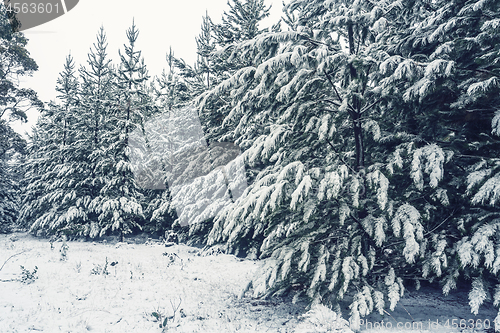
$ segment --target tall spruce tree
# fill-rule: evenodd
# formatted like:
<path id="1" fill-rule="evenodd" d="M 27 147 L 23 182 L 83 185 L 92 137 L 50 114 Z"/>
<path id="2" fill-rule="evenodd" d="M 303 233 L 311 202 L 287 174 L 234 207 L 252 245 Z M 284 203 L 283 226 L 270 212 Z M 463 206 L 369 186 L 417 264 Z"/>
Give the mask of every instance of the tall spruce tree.
<path id="1" fill-rule="evenodd" d="M 271 47 L 265 51 L 269 54 L 263 54 L 258 52 L 242 54 L 236 51 L 237 46 L 256 37 L 267 33 L 269 29 L 259 27 L 263 19 L 269 16 L 270 7 L 266 7 L 263 0 L 236 0 L 232 1 L 228 1 L 229 11 L 224 13 L 222 17 L 222 23 L 218 24 L 212 24 L 211 28 L 213 38 L 215 41 L 215 48 L 212 52 L 211 57 L 212 76 L 215 82 L 221 82 L 228 79 L 235 72 L 243 68 L 256 66 L 276 51 L 276 48 Z M 200 110 L 200 116 L 208 141 L 228 141 L 225 137 L 225 132 L 221 126 L 230 109 L 230 100 L 233 98 L 227 90 L 220 90 L 216 98 L 210 100 L 210 104 L 206 104 L 204 109 Z M 277 43 L 272 45 L 276 47 Z"/>
<path id="2" fill-rule="evenodd" d="M 260 29 L 259 24 L 261 20 L 269 16 L 270 7 L 266 7 L 263 0 L 228 0 L 229 12 L 224 12 L 222 19 L 222 23 L 213 26 L 218 45 L 225 46 L 234 43 L 238 43 L 243 41 L 252 39 L 260 34 L 268 31 L 268 29 Z"/>
<path id="3" fill-rule="evenodd" d="M 140 182 L 143 189 L 146 220 L 145 230 L 152 232 L 162 233 L 171 228 L 175 219 L 175 213 L 171 204 L 171 195 L 168 185 L 167 177 L 168 151 L 165 147 L 169 145 L 168 138 L 173 134 L 168 132 L 166 125 L 173 114 L 190 103 L 193 96 L 193 92 L 198 90 L 195 86 L 198 81 L 198 88 L 202 86 L 201 82 L 196 80 L 197 74 L 191 67 L 186 65 L 182 60 L 176 58 L 171 47 L 166 57 L 168 67 L 152 83 L 155 101 L 155 113 L 148 116 L 140 130 L 136 129 L 134 145 L 141 145 L 135 148 L 145 152 L 146 158 L 136 162 L 135 168 L 142 172 Z M 138 178 L 136 169 L 136 180 Z"/>
<path id="4" fill-rule="evenodd" d="M 86 206 L 88 219 L 84 226 L 83 235 L 93 238 L 101 236 L 102 227 L 98 218 L 99 214 L 91 205 L 99 196 L 107 181 L 106 174 L 99 168 L 106 156 L 106 146 L 105 137 L 107 132 L 114 130 L 114 124 L 110 120 L 115 109 L 115 75 L 112 64 L 107 52 L 108 44 L 104 28 L 102 26 L 97 33 L 96 40 L 88 54 L 87 66 L 81 66 L 79 70 L 81 81 L 80 94 L 81 111 L 79 120 L 80 128 L 84 130 L 78 132 L 78 157 L 81 168 L 87 172 L 79 184 L 82 188 L 81 201 Z"/>
<path id="5" fill-rule="evenodd" d="M 176 58 L 171 47 L 168 54 L 166 54 L 166 58 L 168 69 L 164 69 L 161 75 L 155 78 L 153 88 L 156 104 L 160 108 L 165 112 L 171 111 L 175 108 L 184 106 L 191 100 L 193 87 L 189 87 L 185 77 L 189 75 L 188 73 L 182 71 L 185 65 L 182 60 Z M 189 71 L 193 69 L 189 67 Z"/>
<path id="6" fill-rule="evenodd" d="M 38 121 L 36 132 L 31 138 L 30 151 L 27 161 L 27 171 L 25 181 L 25 194 L 21 216 L 24 224 L 29 225 L 32 232 L 40 232 L 50 234 L 64 231 L 66 233 L 74 235 L 81 231 L 82 222 L 86 220 L 86 208 L 78 203 L 81 192 L 78 185 L 82 177 L 81 160 L 77 159 L 75 149 L 78 99 L 78 85 L 73 58 L 68 56 L 64 65 L 64 69 L 58 78 L 56 88 L 60 100 L 63 104 L 50 103 L 47 110 L 42 113 L 42 118 Z"/>
<path id="7" fill-rule="evenodd" d="M 1 50 L 0 57 L 0 118 L 4 119 L 8 117 L 10 119 L 26 121 L 26 110 L 32 107 L 43 107 L 43 103 L 39 100 L 35 91 L 27 88 L 20 88 L 18 78 L 24 76 L 29 76 L 39 68 L 34 59 L 31 58 L 28 51 L 26 50 L 27 40 L 23 33 L 13 32 L 12 27 L 8 19 L 6 9 L 3 2 L 0 6 L 0 46 Z"/>
<path id="8" fill-rule="evenodd" d="M 215 41 L 213 34 L 213 24 L 210 17 L 207 12 L 202 18 L 201 33 L 196 37 L 197 51 L 197 61 L 196 68 L 202 77 L 201 81 L 206 89 L 209 89 L 216 82 L 216 70 L 215 68 L 216 60 L 214 52 L 216 48 Z"/>
<path id="9" fill-rule="evenodd" d="M 102 132 L 106 130 L 107 119 L 110 112 L 109 110 L 112 104 L 113 86 L 114 75 L 112 70 L 111 61 L 108 57 L 107 46 L 107 38 L 103 27 L 101 27 L 97 35 L 97 41 L 93 45 L 88 55 L 87 66 L 80 67 L 80 75 L 82 80 L 81 91 L 82 106 L 85 111 L 85 117 L 84 121 L 87 127 L 91 129 L 91 140 L 93 143 L 93 149 L 97 149 L 101 143 Z"/>
<path id="10" fill-rule="evenodd" d="M 102 26 L 97 35 L 97 41 L 90 50 L 88 57 L 88 66 L 79 68 L 81 85 L 77 79 L 72 58 L 68 56 L 64 69 L 60 74 L 56 88 L 61 104 L 52 103 L 39 120 L 33 136 L 28 163 L 28 175 L 22 216 L 24 223 L 30 226 L 30 231 L 45 234 L 55 234 L 63 232 L 72 236 L 88 236 L 92 238 L 100 236 L 101 228 L 98 222 L 98 215 L 91 207 L 92 200 L 96 199 L 106 182 L 106 176 L 98 169 L 105 153 L 103 135 L 113 127 L 106 121 L 111 111 L 114 75 L 110 62 L 107 58 L 107 40 Z"/>
<path id="11" fill-rule="evenodd" d="M 149 78 L 141 53 L 135 48 L 139 32 L 134 23 L 126 32 L 128 43 L 124 47 L 124 51 L 119 53 L 121 61 L 116 71 L 115 87 L 114 91 L 115 97 L 112 111 L 106 121 L 113 126 L 111 130 L 105 132 L 103 138 L 103 158 L 97 166 L 97 171 L 104 176 L 105 182 L 97 197 L 93 199 L 90 206 L 93 211 L 97 213 L 100 229 L 100 236 L 109 231 L 117 231 L 122 241 L 124 235 L 130 233 L 136 228 L 141 228 L 141 224 L 144 218 L 141 202 L 141 193 L 135 182 L 134 176 L 130 166 L 129 155 L 129 135 L 144 122 L 145 115 L 152 106 L 150 99 L 145 92 L 146 83 Z"/>

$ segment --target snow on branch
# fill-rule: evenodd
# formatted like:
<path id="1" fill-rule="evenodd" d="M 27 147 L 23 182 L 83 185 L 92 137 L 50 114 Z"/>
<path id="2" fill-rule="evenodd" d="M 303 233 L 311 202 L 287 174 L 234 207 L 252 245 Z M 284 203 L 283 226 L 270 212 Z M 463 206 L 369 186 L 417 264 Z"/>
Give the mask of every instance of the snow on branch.
<path id="1" fill-rule="evenodd" d="M 500 173 L 496 173 L 493 177 L 489 179 L 481 186 L 479 190 L 474 196 L 472 200 L 472 204 L 483 204 L 488 201 L 488 205 L 494 206 L 500 197 Z M 469 175 L 468 179 L 469 181 L 469 177 L 472 175 Z"/>
<path id="2" fill-rule="evenodd" d="M 408 263 L 413 263 L 416 255 L 420 252 L 420 246 L 416 240 L 423 240 L 423 227 L 420 222 L 421 216 L 417 209 L 411 205 L 406 203 L 398 208 L 392 221 L 393 232 L 396 237 L 400 237 L 401 227 L 403 232 L 403 237 L 405 240 L 405 246 L 403 253 Z"/>
<path id="3" fill-rule="evenodd" d="M 500 136 L 500 111 L 498 110 L 497 110 L 492 120 L 492 134 L 498 136 Z"/>
<path id="4" fill-rule="evenodd" d="M 445 161 L 445 153 L 440 147 L 435 144 L 431 144 L 415 150 L 413 154 L 413 158 L 410 175 L 419 190 L 423 190 L 424 184 L 423 176 L 424 172 L 429 175 L 429 184 L 432 188 L 436 188 L 440 180 L 443 178 L 444 170 L 443 166 Z"/>
<path id="5" fill-rule="evenodd" d="M 480 94 L 486 93 L 492 90 L 497 89 L 500 87 L 500 83 L 498 78 L 494 77 L 490 78 L 490 79 L 472 84 L 471 84 L 467 90 L 467 94 L 471 96 L 482 95 Z"/>
<path id="6" fill-rule="evenodd" d="M 302 179 L 302 180 L 299 184 L 296 189 L 292 194 L 291 198 L 292 198 L 290 205 L 290 209 L 294 210 L 297 208 L 297 204 L 299 204 L 304 201 L 304 200 L 307 196 L 312 186 L 312 180 L 310 176 L 309 175 L 305 175 Z"/>
<path id="7" fill-rule="evenodd" d="M 384 210 L 388 201 L 388 194 L 389 182 L 385 175 L 378 170 L 367 174 L 367 180 L 370 187 L 377 189 L 377 199 L 380 209 Z"/>
<path id="8" fill-rule="evenodd" d="M 471 312 L 475 315 L 477 315 L 479 310 L 479 308 L 488 297 L 488 295 L 484 287 L 483 283 L 482 278 L 478 277 L 473 280 L 472 284 L 472 288 L 470 292 L 469 293 L 469 304 L 471 308 Z"/>

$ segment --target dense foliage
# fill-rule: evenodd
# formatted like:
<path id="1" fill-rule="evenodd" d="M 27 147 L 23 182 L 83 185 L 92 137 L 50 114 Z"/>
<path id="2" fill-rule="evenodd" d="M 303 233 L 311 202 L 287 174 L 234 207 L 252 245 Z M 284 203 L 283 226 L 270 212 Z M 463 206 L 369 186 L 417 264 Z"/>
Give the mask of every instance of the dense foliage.
<path id="1" fill-rule="evenodd" d="M 10 127 L 11 121 L 26 121 L 26 110 L 32 107 L 41 107 L 42 103 L 38 99 L 36 94 L 32 89 L 20 88 L 19 83 L 19 77 L 28 76 L 39 68 L 26 49 L 27 40 L 22 33 L 12 31 L 3 2 L 0 6 L 0 233 L 9 231 L 17 221 L 19 212 L 19 181 L 22 176 L 22 162 L 25 152 L 26 141 Z"/>
<path id="2" fill-rule="evenodd" d="M 88 67 L 81 67 L 79 79 L 69 58 L 57 84 L 61 103 L 48 106 L 32 138 L 22 219 L 27 227 L 47 233 L 69 232 L 94 238 L 115 231 L 121 235 L 144 228 L 149 232 L 184 226 L 187 240 L 221 248 L 230 253 L 266 260 L 265 266 L 252 282 L 254 296 L 288 295 L 335 307 L 348 298 L 352 323 L 373 311 L 393 310 L 409 283 L 438 282 L 446 295 L 461 281 L 469 283 L 471 312 L 476 313 L 491 293 L 495 307 L 500 305 L 500 286 L 497 276 L 500 266 L 500 218 L 497 207 L 500 196 L 500 165 L 498 157 L 500 129 L 500 33 L 500 4 L 494 0 L 413 1 L 379 0 L 292 0 L 284 6 L 283 23 L 266 30 L 258 26 L 270 11 L 261 0 L 232 0 L 221 24 L 214 24 L 207 12 L 197 39 L 198 60 L 194 67 L 168 53 L 168 71 L 151 81 L 135 45 L 137 31 L 134 25 L 127 33 L 128 43 L 117 67 L 106 60 L 106 43 L 103 29 L 89 55 Z M 142 189 L 133 172 L 128 144 L 131 135 L 141 143 L 140 148 L 156 166 L 153 173 L 142 175 L 161 182 Z M 162 144 L 178 145 L 177 139 L 185 143 L 177 152 L 155 148 Z M 226 167 L 216 164 L 229 155 L 234 159 Z M 200 138 L 198 126 L 203 126 L 204 138 Z M 245 186 L 239 177 L 243 171 Z M 175 141 L 165 141 L 164 134 Z"/>
<path id="3" fill-rule="evenodd" d="M 498 196 L 497 165 L 498 133 L 498 4 L 493 1 L 414 2 L 386 1 L 295 1 L 284 7 L 288 31 L 261 34 L 248 41 L 232 43 L 230 57 L 253 60 L 198 98 L 200 112 L 210 118 L 221 112 L 220 99 L 226 100 L 223 118 L 216 127 L 211 123 L 206 130 L 220 141 L 234 141 L 243 149 L 250 185 L 241 198 L 218 214 L 208 238 L 208 244 L 223 244 L 228 252 L 250 254 L 267 259 L 265 268 L 252 283 L 255 296 L 291 293 L 334 306 L 348 294 L 353 296 L 350 308 L 352 320 L 376 310 L 382 313 L 385 306 L 393 309 L 403 293 L 406 281 L 438 281 L 446 294 L 455 288 L 458 280 L 470 281 L 470 308 L 475 314 L 489 293 L 494 293 L 494 303 L 498 305 L 497 274 L 500 261 L 497 257 L 498 240 L 496 203 Z"/>

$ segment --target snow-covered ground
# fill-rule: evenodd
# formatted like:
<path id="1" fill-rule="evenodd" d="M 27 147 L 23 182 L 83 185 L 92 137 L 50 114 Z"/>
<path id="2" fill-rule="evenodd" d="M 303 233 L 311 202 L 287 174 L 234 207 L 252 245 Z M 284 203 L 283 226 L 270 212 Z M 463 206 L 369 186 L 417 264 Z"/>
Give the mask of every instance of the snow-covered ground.
<path id="1" fill-rule="evenodd" d="M 273 300 L 262 300 L 240 297 L 251 276 L 258 270 L 261 262 L 241 259 L 227 255 L 200 255 L 199 249 L 181 245 L 166 247 L 162 244 L 152 242 L 133 244 L 109 242 L 105 243 L 69 242 L 65 261 L 60 250 L 64 243 L 34 238 L 24 233 L 0 235 L 0 266 L 13 255 L 0 271 L 0 332 L 209 332 L 350 332 L 343 326 L 346 322 L 324 307 L 316 307 L 306 313 L 304 306 Z M 460 319 L 473 320 L 476 328 L 479 320 L 489 319 L 491 326 L 496 314 L 495 309 L 483 307 L 477 317 L 471 316 L 465 293 L 458 293 L 445 297 L 431 290 L 417 292 L 409 292 L 392 313 L 384 317 L 374 314 L 365 319 L 361 329 L 366 332 L 473 332 L 473 330 L 451 329 L 453 322 L 460 326 Z M 32 282 L 29 278 L 36 265 L 37 271 Z M 407 326 L 413 322 L 422 322 L 422 326 Z M 448 318 L 450 329 L 444 327 Z M 403 326 L 397 329 L 397 322 L 401 322 Z M 371 326 L 384 329 L 367 329 Z M 475 332 L 486 332 L 483 328 Z M 165 322 L 165 328 L 159 327 Z"/>

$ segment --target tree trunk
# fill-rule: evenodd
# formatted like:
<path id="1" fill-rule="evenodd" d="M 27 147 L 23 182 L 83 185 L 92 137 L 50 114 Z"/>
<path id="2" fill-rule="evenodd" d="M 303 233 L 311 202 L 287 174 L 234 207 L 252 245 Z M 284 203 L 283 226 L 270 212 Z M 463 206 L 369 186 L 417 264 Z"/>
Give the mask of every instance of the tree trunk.
<path id="1" fill-rule="evenodd" d="M 364 169 L 364 150 L 363 135 L 360 118 L 361 118 L 361 104 L 358 98 L 355 95 L 352 100 L 352 105 L 353 109 L 351 115 L 354 133 L 356 154 L 355 169 L 359 171 L 359 170 Z M 348 40 L 349 46 L 349 54 L 354 55 L 356 51 L 355 49 L 353 24 L 351 21 L 347 23 Z M 349 66 L 350 81 L 356 79 L 357 74 L 356 69 L 351 63 Z"/>

